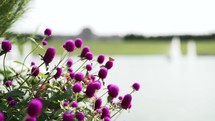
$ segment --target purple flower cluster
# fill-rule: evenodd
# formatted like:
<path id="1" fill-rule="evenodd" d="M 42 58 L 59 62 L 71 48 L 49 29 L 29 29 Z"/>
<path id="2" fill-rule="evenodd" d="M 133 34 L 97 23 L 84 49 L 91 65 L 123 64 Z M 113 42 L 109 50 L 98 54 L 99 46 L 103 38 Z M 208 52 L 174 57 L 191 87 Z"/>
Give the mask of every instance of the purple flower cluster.
<path id="1" fill-rule="evenodd" d="M 75 42 L 72 40 L 68 40 L 63 44 L 63 48 L 69 52 L 73 52 L 75 49 Z"/>
<path id="2" fill-rule="evenodd" d="M 47 63 L 47 66 L 50 62 L 51 63 L 54 58 L 56 54 L 56 51 L 54 47 L 49 47 L 46 51 L 45 55 L 44 55 L 43 59 L 46 65 Z"/>
<path id="3" fill-rule="evenodd" d="M 11 48 L 12 50 L 12 45 L 10 41 L 11 40 L 3 40 L 1 46 L 2 50 L 5 52 L 10 52 Z"/>
<path id="4" fill-rule="evenodd" d="M 31 117 L 35 117 L 39 116 L 42 110 L 42 106 L 43 108 L 42 103 L 41 101 L 37 99 L 32 99 L 34 100 L 31 100 L 29 104 L 27 109 L 28 115 L 33 116 Z"/>

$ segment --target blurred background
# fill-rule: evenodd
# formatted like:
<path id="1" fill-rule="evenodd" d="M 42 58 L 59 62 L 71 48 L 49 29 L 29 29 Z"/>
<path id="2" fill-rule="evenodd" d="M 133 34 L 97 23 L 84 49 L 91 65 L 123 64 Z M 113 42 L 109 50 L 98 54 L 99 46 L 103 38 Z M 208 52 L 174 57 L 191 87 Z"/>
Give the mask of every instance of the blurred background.
<path id="1" fill-rule="evenodd" d="M 107 82 L 110 83 L 118 84 L 121 90 L 120 94 L 123 95 L 129 92 L 129 89 L 133 82 L 139 82 L 141 85 L 141 90 L 133 95 L 132 109 L 129 111 L 124 111 L 117 120 L 122 121 L 215 121 L 215 94 L 215 73 L 215 16 L 213 15 L 215 10 L 214 6 L 215 2 L 212 0 L 143 0 L 107 0 L 109 1 L 93 0 L 88 1 L 82 0 L 22 0 L 18 1 L 12 0 L 5 6 L 2 4 L 7 0 L 2 0 L 0 6 L 0 35 L 1 39 L 11 39 L 17 46 L 13 48 L 18 50 L 11 57 L 21 58 L 26 53 L 26 49 L 29 50 L 35 46 L 27 37 L 35 37 L 38 42 L 43 38 L 43 31 L 47 28 L 51 28 L 53 32 L 53 36 L 48 39 L 49 45 L 57 48 L 57 54 L 60 56 L 63 52 L 62 44 L 68 39 L 72 39 L 81 38 L 85 41 L 84 44 L 90 46 L 92 52 L 96 55 L 102 53 L 115 59 L 114 63 L 114 67 L 110 72 Z M 43 52 L 37 51 L 35 55 Z M 81 51 L 76 51 L 76 55 Z"/>

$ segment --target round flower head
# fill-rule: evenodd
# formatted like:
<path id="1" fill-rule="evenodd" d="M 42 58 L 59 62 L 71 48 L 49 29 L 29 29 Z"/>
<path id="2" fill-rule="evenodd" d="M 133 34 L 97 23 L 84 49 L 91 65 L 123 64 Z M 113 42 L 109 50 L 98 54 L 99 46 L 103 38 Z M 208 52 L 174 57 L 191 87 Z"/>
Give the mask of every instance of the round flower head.
<path id="1" fill-rule="evenodd" d="M 119 90 L 118 86 L 117 85 L 113 85 L 113 83 L 108 89 L 108 93 L 110 97 L 114 98 L 118 96 Z"/>
<path id="2" fill-rule="evenodd" d="M 45 64 L 49 64 L 54 58 L 56 54 L 56 51 L 54 47 L 49 47 L 46 51 L 45 55 L 44 55 L 43 59 L 45 63 Z"/>
<path id="3" fill-rule="evenodd" d="M 63 44 L 63 48 L 69 52 L 73 52 L 75 49 L 75 42 L 72 40 L 68 40 Z"/>
<path id="4" fill-rule="evenodd" d="M 68 59 L 67 64 L 66 62 L 67 67 L 71 67 L 73 64 L 73 60 L 72 59 Z"/>
<path id="5" fill-rule="evenodd" d="M 132 85 L 133 89 L 135 89 L 137 92 L 140 88 L 140 84 L 139 83 L 135 83 Z"/>
<path id="6" fill-rule="evenodd" d="M 87 85 L 86 92 L 85 92 L 87 97 L 92 98 L 94 96 L 95 92 L 96 91 L 94 87 L 93 82 L 92 82 Z"/>
<path id="7" fill-rule="evenodd" d="M 4 121 L 4 115 L 1 111 L 0 114 L 0 121 Z"/>
<path id="8" fill-rule="evenodd" d="M 58 68 L 55 70 L 57 70 L 56 74 L 54 76 L 55 79 L 58 79 L 62 74 L 62 68 Z"/>
<path id="9" fill-rule="evenodd" d="M 70 72 L 70 78 L 73 79 L 74 79 L 75 75 L 75 73 L 74 72 Z"/>
<path id="10" fill-rule="evenodd" d="M 90 52 L 90 48 L 87 46 L 85 46 L 82 50 L 80 57 L 85 57 L 86 53 L 89 52 Z"/>
<path id="11" fill-rule="evenodd" d="M 76 73 L 74 78 L 75 78 L 76 81 L 83 81 L 84 80 L 84 76 L 81 72 L 77 72 L 79 73 Z"/>
<path id="12" fill-rule="evenodd" d="M 49 45 L 47 44 L 49 43 L 45 40 L 42 40 L 42 44 L 45 46 Z"/>
<path id="13" fill-rule="evenodd" d="M 101 120 L 102 119 L 105 117 L 110 117 L 110 115 L 109 108 L 105 106 L 102 110 Z"/>
<path id="14" fill-rule="evenodd" d="M 108 117 L 104 117 L 104 121 L 110 121 L 112 120 Z"/>
<path id="15" fill-rule="evenodd" d="M 87 70 L 90 71 L 92 70 L 92 65 L 91 64 L 87 64 L 86 67 Z"/>
<path id="16" fill-rule="evenodd" d="M 33 60 L 31 63 L 31 66 L 37 65 L 36 64 Z"/>
<path id="17" fill-rule="evenodd" d="M 30 116 L 35 117 L 39 116 L 42 110 L 42 102 L 41 101 L 37 99 L 32 99 L 34 100 L 31 100 L 28 106 L 27 111 Z"/>
<path id="18" fill-rule="evenodd" d="M 52 34 L 52 30 L 50 28 L 46 28 L 44 32 L 44 35 L 49 36 L 53 35 Z"/>
<path id="19" fill-rule="evenodd" d="M 36 121 L 36 117 L 28 116 L 27 116 L 25 120 L 26 121 Z"/>
<path id="20" fill-rule="evenodd" d="M 82 90 L 82 85 L 81 84 L 77 82 L 77 83 L 74 84 L 72 88 L 73 92 L 78 93 L 80 93 Z"/>
<path id="21" fill-rule="evenodd" d="M 121 100 L 123 99 L 123 96 L 119 96 L 118 99 Z"/>
<path id="22" fill-rule="evenodd" d="M 8 52 L 12 49 L 12 45 L 10 41 L 8 40 L 3 40 L 1 46 L 1 47 L 4 52 Z"/>
<path id="23" fill-rule="evenodd" d="M 79 121 L 83 121 L 85 117 L 84 113 L 82 112 L 76 112 L 75 116 L 78 120 Z"/>
<path id="24" fill-rule="evenodd" d="M 66 100 L 64 103 L 64 106 L 68 106 L 68 102 Z"/>
<path id="25" fill-rule="evenodd" d="M 68 68 L 69 73 L 70 72 L 73 72 L 73 69 L 72 68 Z"/>
<path id="26" fill-rule="evenodd" d="M 101 82 L 99 81 L 94 81 L 93 84 L 94 89 L 98 90 L 101 89 Z"/>
<path id="27" fill-rule="evenodd" d="M 95 103 L 95 109 L 94 110 L 100 109 L 102 104 L 102 99 L 100 98 L 96 100 Z"/>
<path id="28" fill-rule="evenodd" d="M 67 113 L 64 113 L 63 117 L 63 121 L 74 121 L 74 117 L 73 116 L 70 112 L 65 112 Z"/>
<path id="29" fill-rule="evenodd" d="M 12 86 L 12 80 L 9 80 L 5 82 L 5 85 L 8 87 Z"/>
<path id="30" fill-rule="evenodd" d="M 98 74 L 99 78 L 104 79 L 107 77 L 108 71 L 107 69 L 102 67 L 99 71 L 99 72 Z"/>
<path id="31" fill-rule="evenodd" d="M 87 52 L 85 55 L 85 58 L 88 60 L 92 60 L 93 58 L 93 54 L 91 52 Z"/>
<path id="32" fill-rule="evenodd" d="M 104 54 L 100 54 L 97 59 L 97 61 L 100 65 L 101 64 L 103 63 L 105 59 L 105 55 Z"/>
<path id="33" fill-rule="evenodd" d="M 121 105 L 122 108 L 124 109 L 128 109 L 129 108 L 131 104 L 132 98 L 131 94 L 126 94 L 122 100 Z"/>
<path id="34" fill-rule="evenodd" d="M 79 107 L 78 106 L 78 103 L 74 101 L 72 101 L 71 106 L 75 108 Z"/>
<path id="35" fill-rule="evenodd" d="M 77 48 L 81 48 L 83 43 L 82 39 L 80 38 L 76 38 L 75 45 Z"/>
<path id="36" fill-rule="evenodd" d="M 37 77 L 40 71 L 38 67 L 37 66 L 33 66 L 31 70 L 32 75 L 36 77 L 36 75 Z"/>
<path id="37" fill-rule="evenodd" d="M 113 61 L 107 61 L 105 65 L 105 66 L 107 69 L 111 69 L 113 65 Z"/>
<path id="38" fill-rule="evenodd" d="M 13 107 L 17 105 L 17 101 L 13 100 L 12 99 L 9 103 L 10 106 Z"/>
<path id="39" fill-rule="evenodd" d="M 66 91 L 67 89 L 67 87 L 66 86 L 62 86 L 61 90 L 62 88 L 62 91 Z"/>
<path id="40" fill-rule="evenodd" d="M 7 101 L 8 103 L 14 99 L 10 96 L 7 98 Z"/>

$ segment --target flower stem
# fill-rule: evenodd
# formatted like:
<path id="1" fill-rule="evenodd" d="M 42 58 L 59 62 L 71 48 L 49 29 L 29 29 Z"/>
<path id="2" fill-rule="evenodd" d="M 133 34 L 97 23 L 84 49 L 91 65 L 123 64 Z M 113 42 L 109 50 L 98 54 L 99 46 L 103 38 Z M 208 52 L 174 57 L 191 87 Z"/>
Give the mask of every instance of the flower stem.
<path id="1" fill-rule="evenodd" d="M 5 62 L 6 58 L 6 54 L 8 53 L 5 53 L 3 60 L 3 64 L 4 72 L 4 76 L 6 79 L 7 80 L 6 67 Z"/>
<path id="2" fill-rule="evenodd" d="M 83 66 L 87 61 L 86 59 L 83 64 L 82 62 L 82 65 L 73 73 L 76 73 L 82 66 L 83 68 Z"/>
<path id="3" fill-rule="evenodd" d="M 112 118 L 122 110 L 121 108 L 120 110 L 119 110 L 113 115 L 110 117 Z"/>

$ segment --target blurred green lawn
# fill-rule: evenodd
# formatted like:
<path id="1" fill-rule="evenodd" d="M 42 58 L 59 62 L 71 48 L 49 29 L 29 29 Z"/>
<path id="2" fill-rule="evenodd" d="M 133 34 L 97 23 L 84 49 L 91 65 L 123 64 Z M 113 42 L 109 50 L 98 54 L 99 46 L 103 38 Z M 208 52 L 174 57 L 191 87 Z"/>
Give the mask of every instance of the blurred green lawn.
<path id="1" fill-rule="evenodd" d="M 130 42 L 126 41 L 127 42 L 116 40 L 117 41 L 112 40 L 110 41 L 85 41 L 84 44 L 90 47 L 92 52 L 95 54 L 100 54 L 100 53 L 112 55 L 138 55 L 142 54 L 149 55 L 162 54 L 167 55 L 169 51 L 170 45 L 170 41 L 162 40 L 164 41 L 128 41 Z M 198 41 L 196 42 L 197 50 L 197 54 L 204 55 L 215 55 L 215 41 Z M 54 46 L 57 50 L 57 54 L 62 54 L 64 51 L 62 44 L 65 42 L 63 41 L 49 41 L 49 46 Z M 181 47 L 183 55 L 184 54 L 186 54 L 187 48 L 187 42 L 181 42 Z M 73 53 L 76 54 L 80 54 L 81 49 L 75 49 L 77 50 Z M 44 51 L 38 50 L 35 54 L 42 53 L 40 54 L 44 53 Z"/>

